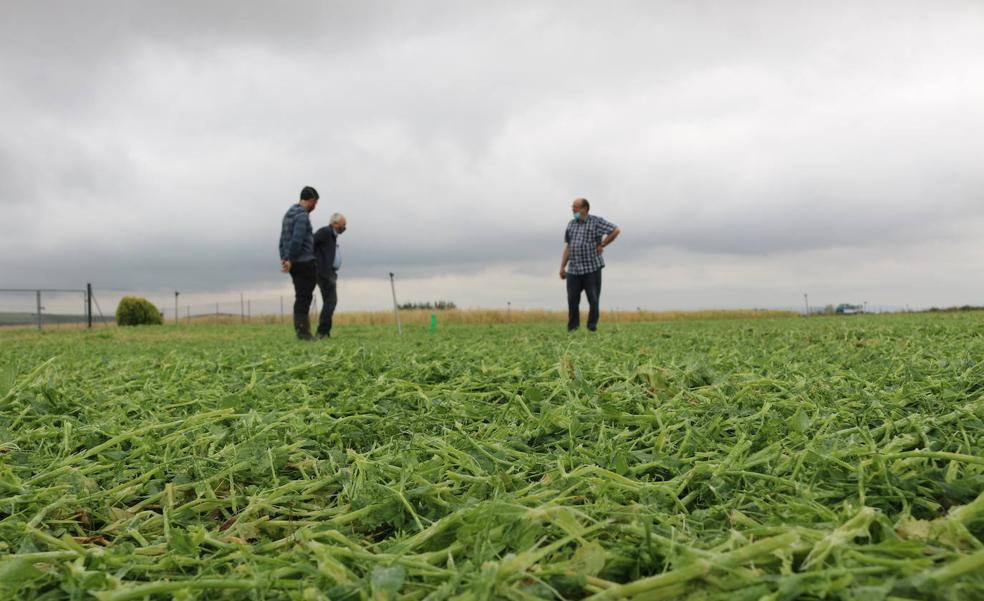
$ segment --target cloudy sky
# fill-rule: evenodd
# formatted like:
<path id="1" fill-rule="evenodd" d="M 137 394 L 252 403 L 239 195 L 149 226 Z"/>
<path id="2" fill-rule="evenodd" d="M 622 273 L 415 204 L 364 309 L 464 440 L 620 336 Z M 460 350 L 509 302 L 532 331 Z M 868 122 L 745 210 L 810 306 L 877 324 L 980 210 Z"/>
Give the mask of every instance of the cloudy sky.
<path id="1" fill-rule="evenodd" d="M 80 287 L 86 280 L 105 290 L 181 291 L 202 302 L 216 295 L 276 296 L 291 289 L 278 267 L 277 242 L 282 215 L 305 184 L 317 187 L 323 199 L 311 218 L 317 228 L 336 210 L 348 215 L 349 229 L 342 239 L 341 310 L 384 308 L 389 301 L 387 272 L 397 272 L 402 300 L 450 299 L 462 306 L 564 307 L 563 284 L 556 275 L 571 198 L 588 197 L 594 212 L 621 226 L 624 235 L 608 250 L 602 304 L 621 308 L 799 307 L 807 291 L 813 303 L 869 301 L 874 306 L 984 304 L 984 3 L 979 1 L 685 2 L 131 2 L 13 1 L 0 4 L 0 287 Z"/>

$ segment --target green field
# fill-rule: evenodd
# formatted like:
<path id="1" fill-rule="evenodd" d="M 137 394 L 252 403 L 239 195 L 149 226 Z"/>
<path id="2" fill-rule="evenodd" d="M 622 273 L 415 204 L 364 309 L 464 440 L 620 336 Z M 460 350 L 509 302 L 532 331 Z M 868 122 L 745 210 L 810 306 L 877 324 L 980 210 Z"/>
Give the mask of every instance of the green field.
<path id="1" fill-rule="evenodd" d="M 673 322 L 602 326 L 602 333 L 567 335 L 560 326 L 457 326 L 429 336 L 421 326 L 397 340 L 390 328 L 340 328 L 335 339 L 314 344 L 295 342 L 284 326 L 191 326 L 79 331 L 0 331 L 0 599 L 541 599 L 843 600 L 984 599 L 984 313 Z"/>

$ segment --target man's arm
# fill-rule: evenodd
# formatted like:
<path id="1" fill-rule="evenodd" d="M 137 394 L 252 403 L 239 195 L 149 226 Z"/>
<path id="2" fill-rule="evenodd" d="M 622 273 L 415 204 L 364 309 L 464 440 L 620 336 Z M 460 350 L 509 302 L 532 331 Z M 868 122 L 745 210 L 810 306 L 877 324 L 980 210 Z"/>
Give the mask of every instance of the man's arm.
<path id="1" fill-rule="evenodd" d="M 281 271 L 286 273 L 290 271 L 291 265 L 289 258 L 289 245 L 290 241 L 288 237 L 288 233 L 286 230 L 286 215 L 285 215 L 278 247 L 281 263 Z"/>
<path id="2" fill-rule="evenodd" d="M 602 253 L 604 248 L 610 244 L 618 237 L 620 233 L 620 229 L 616 226 L 604 239 L 597 247 L 597 251 L 600 255 Z"/>
<path id="3" fill-rule="evenodd" d="M 559 274 L 561 279 L 566 279 L 567 274 L 566 269 L 569 259 L 569 244 L 565 242 L 564 249 L 562 255 L 560 270 Z"/>

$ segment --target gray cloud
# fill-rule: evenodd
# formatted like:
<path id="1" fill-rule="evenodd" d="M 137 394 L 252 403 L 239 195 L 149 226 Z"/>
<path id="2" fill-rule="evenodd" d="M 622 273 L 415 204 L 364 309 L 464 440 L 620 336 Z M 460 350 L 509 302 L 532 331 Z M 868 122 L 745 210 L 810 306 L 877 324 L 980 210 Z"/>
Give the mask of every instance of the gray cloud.
<path id="1" fill-rule="evenodd" d="M 0 272 L 8 285 L 60 285 L 91 279 L 116 287 L 174 287 L 205 290 L 281 284 L 274 251 L 280 218 L 303 184 L 318 186 L 324 200 L 312 220 L 320 226 L 335 209 L 348 214 L 351 228 L 344 240 L 347 275 L 366 278 L 395 269 L 409 277 L 467 276 L 490 268 L 552 274 L 558 259 L 570 198 L 587 195 L 598 213 L 624 227 L 616 260 L 644 267 L 655 253 L 745 257 L 782 256 L 860 248 L 870 257 L 961 236 L 974 241 L 982 232 L 959 227 L 982 218 L 984 93 L 975 58 L 984 52 L 984 10 L 979 3 L 874 2 L 795 6 L 785 2 L 619 3 L 617 11 L 594 3 L 466 5 L 458 3 L 293 3 L 283 6 L 234 3 L 62 2 L 0 7 L 0 126 Z M 19 260 L 27 253 L 45 268 Z"/>

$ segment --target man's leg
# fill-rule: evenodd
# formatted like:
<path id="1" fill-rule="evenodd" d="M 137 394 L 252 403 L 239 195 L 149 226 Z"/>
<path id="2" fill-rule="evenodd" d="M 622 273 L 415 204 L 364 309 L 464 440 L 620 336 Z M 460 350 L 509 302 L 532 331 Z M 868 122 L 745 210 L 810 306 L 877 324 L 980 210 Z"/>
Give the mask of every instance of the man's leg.
<path id="1" fill-rule="evenodd" d="M 573 331 L 578 329 L 580 321 L 579 306 L 581 293 L 583 286 L 583 276 L 579 275 L 567 274 L 566 282 L 569 314 L 568 331 Z"/>
<path id="2" fill-rule="evenodd" d="M 330 337 L 333 315 L 337 302 L 337 273 L 333 273 L 330 277 L 325 277 L 319 274 L 318 279 L 318 284 L 321 291 L 322 301 L 323 306 L 321 311 L 317 333 L 319 337 Z"/>
<path id="3" fill-rule="evenodd" d="M 316 270 L 314 261 L 293 264 L 290 271 L 295 289 L 295 301 L 293 309 L 293 316 L 295 332 L 299 339 L 311 339 L 309 311 L 313 297 L 313 292 L 316 285 Z"/>
<path id="4" fill-rule="evenodd" d="M 602 275 L 602 269 L 596 271 L 585 275 L 585 295 L 589 304 L 589 311 L 587 327 L 590 331 L 596 331 L 599 318 L 599 310 Z"/>

